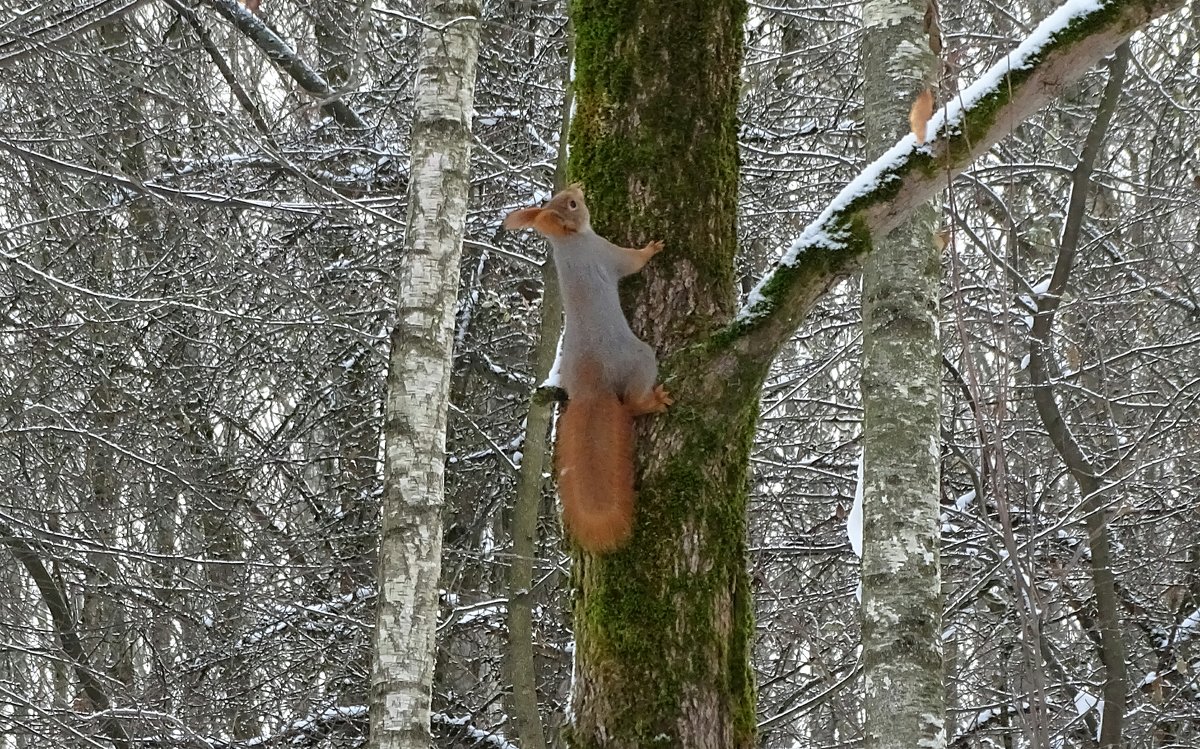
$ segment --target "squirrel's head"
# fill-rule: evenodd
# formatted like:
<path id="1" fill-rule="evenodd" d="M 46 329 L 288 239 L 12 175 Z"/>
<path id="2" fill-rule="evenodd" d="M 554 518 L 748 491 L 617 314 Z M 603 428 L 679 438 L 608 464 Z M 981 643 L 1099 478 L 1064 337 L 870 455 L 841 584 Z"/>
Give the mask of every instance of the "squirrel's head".
<path id="1" fill-rule="evenodd" d="M 575 182 L 551 198 L 545 205 L 526 208 L 510 213 L 503 222 L 503 227 L 510 230 L 531 227 L 548 238 L 563 238 L 588 228 L 590 224 L 590 216 L 584 198 L 582 186 Z"/>

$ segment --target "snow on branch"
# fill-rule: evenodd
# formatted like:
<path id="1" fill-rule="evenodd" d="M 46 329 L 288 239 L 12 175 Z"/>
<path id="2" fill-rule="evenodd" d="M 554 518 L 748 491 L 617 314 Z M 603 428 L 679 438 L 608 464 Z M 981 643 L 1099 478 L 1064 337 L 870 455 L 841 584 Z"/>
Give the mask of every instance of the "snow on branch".
<path id="1" fill-rule="evenodd" d="M 735 321 L 720 337 L 738 342 L 740 349 L 754 360 L 769 359 L 792 334 L 819 298 L 833 283 L 854 271 L 862 254 L 871 250 L 872 241 L 900 225 L 908 215 L 1025 119 L 1058 96 L 1065 84 L 1077 79 L 1149 21 L 1181 6 L 1184 0 L 1069 0 L 1048 17 L 1014 50 L 934 115 L 927 130 L 935 136 L 922 146 L 909 134 L 867 167 L 836 196 L 814 222 L 808 226 L 756 286 Z"/>

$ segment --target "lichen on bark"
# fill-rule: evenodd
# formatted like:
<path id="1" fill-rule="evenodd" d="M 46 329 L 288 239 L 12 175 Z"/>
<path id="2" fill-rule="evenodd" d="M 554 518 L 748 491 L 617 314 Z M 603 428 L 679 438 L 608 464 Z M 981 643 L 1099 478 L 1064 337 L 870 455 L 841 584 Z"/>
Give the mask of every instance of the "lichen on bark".
<path id="1" fill-rule="evenodd" d="M 863 539 L 862 570 L 864 694 L 864 747 L 874 749 L 945 746 L 939 553 L 940 421 L 939 254 L 933 242 L 937 215 L 931 202 L 918 206 L 889 236 L 876 238 L 863 268 Z M 868 157 L 883 153 L 908 131 L 910 106 L 934 77 L 934 59 L 923 24 L 927 0 L 865 0 L 864 15 L 893 21 L 867 26 L 864 33 L 864 121 Z"/>

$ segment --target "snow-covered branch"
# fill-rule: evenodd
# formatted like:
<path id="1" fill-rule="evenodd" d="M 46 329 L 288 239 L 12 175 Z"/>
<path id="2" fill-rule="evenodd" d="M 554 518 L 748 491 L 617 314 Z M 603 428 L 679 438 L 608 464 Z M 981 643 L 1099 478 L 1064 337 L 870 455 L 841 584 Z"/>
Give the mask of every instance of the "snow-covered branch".
<path id="1" fill-rule="evenodd" d="M 935 114 L 927 130 L 936 135 L 923 146 L 910 134 L 863 170 L 797 238 L 769 273 L 755 287 L 733 325 L 720 336 L 726 340 L 736 340 L 738 352 L 757 362 L 770 358 L 795 330 L 821 295 L 835 282 L 855 271 L 862 254 L 871 250 L 873 240 L 890 232 L 916 207 L 928 199 L 1020 123 L 1058 96 L 1063 86 L 1081 76 L 1148 22 L 1181 6 L 1183 0 L 1069 0 L 1046 19 L 1017 48 Z"/>

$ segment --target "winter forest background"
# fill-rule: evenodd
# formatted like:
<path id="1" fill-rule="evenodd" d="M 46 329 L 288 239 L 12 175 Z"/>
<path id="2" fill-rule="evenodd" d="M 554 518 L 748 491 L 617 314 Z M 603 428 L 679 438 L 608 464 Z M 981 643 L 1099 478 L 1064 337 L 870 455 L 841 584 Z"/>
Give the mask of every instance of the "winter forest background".
<path id="1" fill-rule="evenodd" d="M 365 3 L 264 0 L 255 17 L 227 0 L 80 0 L 42 5 L 0 0 L 0 578 L 0 747 L 106 746 L 114 719 L 137 746 L 356 746 L 365 742 L 381 487 L 379 441 L 389 340 L 397 302 L 420 8 L 399 0 Z M 1070 283 L 1055 322 L 1051 382 L 1066 427 L 1106 483 L 1100 506 L 1082 496 L 1033 401 L 1028 373 L 1032 312 L 1058 255 L 1071 176 L 1111 71 L 1100 65 L 948 185 L 940 200 L 943 250 L 942 564 L 950 746 L 1095 746 L 1104 669 L 1124 668 L 1128 747 L 1200 746 L 1200 85 L 1200 3 L 1195 1 L 1135 36 L 1119 99 L 1098 151 Z M 546 197 L 559 177 L 572 41 L 562 2 L 483 2 L 469 211 L 456 316 L 434 718 L 440 746 L 501 746 L 514 735 L 508 628 L 513 507 L 540 334 L 543 243 L 499 230 L 505 213 Z M 775 363 L 763 395 L 752 463 L 749 558 L 757 632 L 753 660 L 761 747 L 851 747 L 862 737 L 858 562 L 845 535 L 861 447 L 859 281 L 852 278 L 829 293 Z M 860 3 L 749 3 L 741 101 L 740 278 L 743 293 L 864 163 Z M 571 682 L 570 563 L 549 482 L 543 484 L 533 576 L 533 678 L 548 745 L 561 746 Z M 1045 0 L 943 2 L 942 100 L 1012 49 L 1055 5 Z M 1125 659 L 1105 665 L 1085 525 L 1103 514 Z"/>

